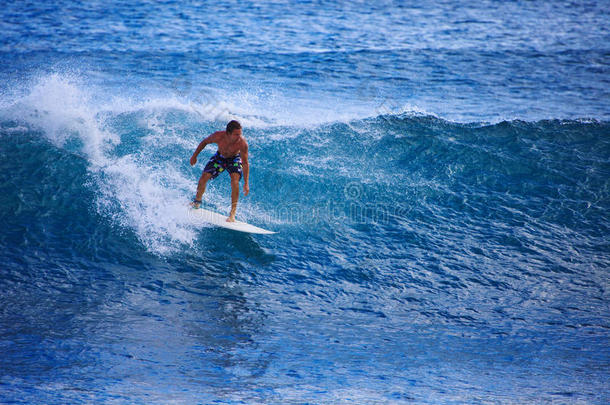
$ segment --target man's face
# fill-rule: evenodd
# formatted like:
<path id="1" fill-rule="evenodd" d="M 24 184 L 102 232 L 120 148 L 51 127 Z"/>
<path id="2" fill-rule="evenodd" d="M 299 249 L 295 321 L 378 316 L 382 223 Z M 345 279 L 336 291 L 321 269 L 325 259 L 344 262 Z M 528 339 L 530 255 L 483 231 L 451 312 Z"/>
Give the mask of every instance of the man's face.
<path id="1" fill-rule="evenodd" d="M 228 133 L 229 138 L 231 141 L 235 141 L 240 138 L 242 134 L 242 130 L 241 128 L 233 130 L 231 133 Z"/>

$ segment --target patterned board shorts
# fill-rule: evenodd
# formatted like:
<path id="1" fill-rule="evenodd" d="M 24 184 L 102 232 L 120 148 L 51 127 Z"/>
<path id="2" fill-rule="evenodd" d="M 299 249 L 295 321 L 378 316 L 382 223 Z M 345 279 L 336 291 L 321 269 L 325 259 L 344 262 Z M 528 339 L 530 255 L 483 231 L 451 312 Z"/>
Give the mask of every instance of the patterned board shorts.
<path id="1" fill-rule="evenodd" d="M 210 173 L 212 176 L 212 178 L 216 178 L 220 173 L 226 170 L 230 173 L 239 173 L 241 180 L 242 174 L 242 162 L 241 157 L 239 153 L 233 157 L 227 158 L 224 157 L 217 152 L 214 156 L 212 156 L 206 165 L 204 169 L 204 173 Z"/>

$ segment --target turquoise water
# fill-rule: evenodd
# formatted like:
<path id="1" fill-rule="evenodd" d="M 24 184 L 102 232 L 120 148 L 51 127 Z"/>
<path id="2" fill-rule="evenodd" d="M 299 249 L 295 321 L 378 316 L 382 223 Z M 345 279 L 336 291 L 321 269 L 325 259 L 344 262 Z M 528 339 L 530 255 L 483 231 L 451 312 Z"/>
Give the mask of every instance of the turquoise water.
<path id="1" fill-rule="evenodd" d="M 0 11 L 0 209 L 0 403 L 607 403 L 610 356 L 608 278 L 609 263 L 610 147 L 607 8 L 603 2 L 412 3 L 316 2 L 299 3 L 247 2 L 207 5 L 195 2 L 123 3 L 65 1 L 49 3 L 11 3 Z M 251 194 L 241 198 L 237 218 L 279 233 L 271 236 L 248 235 L 209 227 L 190 217 L 184 207 L 193 196 L 198 176 L 216 147 L 204 150 L 195 168 L 187 162 L 201 138 L 224 127 L 229 119 L 240 119 L 250 146 Z M 207 208 L 226 213 L 230 204 L 228 176 L 211 181 L 203 200 Z"/>

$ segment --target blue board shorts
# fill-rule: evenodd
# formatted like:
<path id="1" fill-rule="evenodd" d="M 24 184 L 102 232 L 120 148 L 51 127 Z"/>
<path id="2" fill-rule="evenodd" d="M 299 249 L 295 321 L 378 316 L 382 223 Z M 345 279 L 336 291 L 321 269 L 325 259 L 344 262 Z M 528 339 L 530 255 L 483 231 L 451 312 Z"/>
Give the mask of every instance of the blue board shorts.
<path id="1" fill-rule="evenodd" d="M 212 156 L 206 165 L 203 171 L 205 173 L 209 173 L 212 175 L 212 179 L 217 177 L 220 173 L 226 170 L 230 173 L 239 173 L 241 181 L 242 173 L 242 162 L 241 157 L 239 153 L 232 157 L 226 158 L 217 152 L 214 156 Z"/>

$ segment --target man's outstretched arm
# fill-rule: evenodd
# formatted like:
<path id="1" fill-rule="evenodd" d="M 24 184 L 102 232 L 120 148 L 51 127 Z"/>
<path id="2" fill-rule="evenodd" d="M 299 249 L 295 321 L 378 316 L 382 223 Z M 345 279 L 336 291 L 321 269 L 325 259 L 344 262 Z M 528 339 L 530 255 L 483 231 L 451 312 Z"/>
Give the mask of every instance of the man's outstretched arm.
<path id="1" fill-rule="evenodd" d="M 212 134 L 203 140 L 198 146 L 190 159 L 190 163 L 192 166 L 196 164 L 197 160 L 197 157 L 201 151 L 205 148 L 205 146 L 211 143 L 217 143 L 217 139 L 218 137 L 219 131 Z"/>

